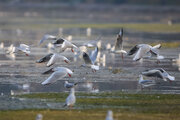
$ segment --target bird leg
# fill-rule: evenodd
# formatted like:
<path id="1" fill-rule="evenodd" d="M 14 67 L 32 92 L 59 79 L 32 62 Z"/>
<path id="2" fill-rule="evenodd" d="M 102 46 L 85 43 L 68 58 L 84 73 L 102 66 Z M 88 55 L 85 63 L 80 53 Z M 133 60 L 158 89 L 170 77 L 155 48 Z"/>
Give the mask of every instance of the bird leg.
<path id="1" fill-rule="evenodd" d="M 74 50 L 72 49 L 71 50 L 74 54 Z"/>
<path id="2" fill-rule="evenodd" d="M 122 60 L 124 60 L 124 57 L 122 52 L 121 55 Z"/>

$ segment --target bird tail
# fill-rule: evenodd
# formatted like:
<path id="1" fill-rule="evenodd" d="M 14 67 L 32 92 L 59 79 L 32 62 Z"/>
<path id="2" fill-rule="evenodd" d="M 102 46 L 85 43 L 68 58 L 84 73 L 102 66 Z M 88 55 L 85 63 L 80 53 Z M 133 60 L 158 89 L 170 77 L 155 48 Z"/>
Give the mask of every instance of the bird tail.
<path id="1" fill-rule="evenodd" d="M 99 70 L 99 66 L 95 65 L 91 65 L 91 68 L 97 70 Z"/>

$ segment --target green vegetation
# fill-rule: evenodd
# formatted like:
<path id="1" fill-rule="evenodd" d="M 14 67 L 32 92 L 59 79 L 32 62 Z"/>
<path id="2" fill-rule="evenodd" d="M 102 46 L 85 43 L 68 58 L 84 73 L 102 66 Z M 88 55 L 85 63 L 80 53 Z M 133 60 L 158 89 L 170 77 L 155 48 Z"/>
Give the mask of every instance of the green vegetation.
<path id="1" fill-rule="evenodd" d="M 146 94 L 138 93 L 138 94 L 118 92 L 110 92 L 96 93 L 98 94 L 92 93 L 84 93 L 78 92 L 80 93 L 76 93 L 77 99 L 77 101 L 75 109 L 71 110 L 66 109 L 64 110 L 51 110 L 47 109 L 25 110 L 18 110 L 0 111 L 0 119 L 11 120 L 19 120 L 25 118 L 28 120 L 31 120 L 35 118 L 36 114 L 40 113 L 43 114 L 44 118 L 43 120 L 57 120 L 61 119 L 66 120 L 85 120 L 83 119 L 89 120 L 93 120 L 97 119 L 100 120 L 105 118 L 106 113 L 109 109 L 113 110 L 114 114 L 114 118 L 118 119 L 129 120 L 129 119 L 134 120 L 144 120 L 142 119 L 151 120 L 155 119 L 158 120 L 179 119 L 180 115 L 180 95 L 166 94 Z M 29 94 L 19 95 L 15 97 L 25 98 L 42 99 L 46 99 L 52 102 L 64 102 L 66 97 L 67 97 L 68 93 L 38 93 L 34 94 Z"/>
<path id="2" fill-rule="evenodd" d="M 180 24 L 175 24 L 171 25 L 165 24 L 148 24 L 132 23 L 126 24 L 110 23 L 92 24 L 72 24 L 69 19 L 70 25 L 69 23 L 59 24 L 61 23 L 52 24 L 50 21 L 46 20 L 46 22 L 41 21 L 41 24 L 35 24 L 31 22 L 27 23 L 25 21 L 23 25 L 23 22 L 22 22 L 18 24 L 0 24 L 0 28 L 3 29 L 17 29 L 17 28 L 29 30 L 34 30 L 49 29 L 47 30 L 57 29 L 61 27 L 62 28 L 88 28 L 88 27 L 101 29 L 114 28 L 118 28 L 122 27 L 127 29 L 131 29 L 144 32 L 159 32 L 161 33 L 166 32 L 164 33 L 171 32 L 180 32 Z M 57 19 L 53 20 L 56 21 L 57 21 Z M 22 21 L 21 19 L 20 21 Z M 64 21 L 63 19 L 62 21 Z"/>

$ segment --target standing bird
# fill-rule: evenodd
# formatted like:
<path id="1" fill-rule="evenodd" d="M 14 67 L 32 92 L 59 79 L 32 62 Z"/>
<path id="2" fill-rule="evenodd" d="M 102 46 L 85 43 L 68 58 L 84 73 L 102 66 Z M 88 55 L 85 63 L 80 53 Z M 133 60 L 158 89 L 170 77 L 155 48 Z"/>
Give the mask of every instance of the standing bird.
<path id="1" fill-rule="evenodd" d="M 71 88 L 75 87 L 78 83 L 70 83 L 67 81 L 65 81 L 64 86 L 66 88 Z"/>
<path id="2" fill-rule="evenodd" d="M 83 66 L 92 67 L 90 68 L 94 71 L 93 72 L 97 70 L 99 70 L 99 66 L 95 65 L 94 65 L 97 57 L 98 51 L 98 47 L 96 47 L 94 51 L 93 50 L 91 54 L 90 57 L 87 53 L 83 52 L 83 57 L 85 64 L 83 64 Z"/>
<path id="3" fill-rule="evenodd" d="M 65 103 L 64 107 L 67 106 L 70 108 L 72 108 L 74 105 L 76 101 L 75 90 L 74 88 L 71 88 L 69 96 L 67 97 Z"/>
<path id="4" fill-rule="evenodd" d="M 138 61 L 144 57 L 145 55 L 150 54 L 156 55 L 158 58 L 160 56 L 157 49 L 158 49 L 160 48 L 160 44 L 157 45 L 153 47 L 151 45 L 145 44 L 138 44 L 140 45 L 135 45 L 128 53 L 129 56 L 135 54 L 134 58 L 133 59 L 134 61 Z"/>
<path id="5" fill-rule="evenodd" d="M 69 41 L 61 38 L 57 40 L 53 43 L 53 44 L 58 47 L 60 47 L 61 52 L 64 52 L 67 48 L 71 48 L 71 51 L 74 52 L 74 48 L 77 49 L 78 49 L 78 47 Z"/>
<path id="6" fill-rule="evenodd" d="M 40 39 L 39 45 L 41 45 L 44 41 L 49 40 L 56 40 L 57 38 L 57 37 L 52 35 L 46 34 L 46 36 L 45 34 L 41 40 Z"/>
<path id="7" fill-rule="evenodd" d="M 110 110 L 108 110 L 106 117 L 106 119 L 104 120 L 113 120 L 113 112 Z"/>
<path id="8" fill-rule="evenodd" d="M 57 60 L 62 60 L 66 63 L 69 63 L 70 62 L 66 57 L 59 54 L 54 53 L 47 64 L 47 67 L 49 67 L 56 63 Z"/>
<path id="9" fill-rule="evenodd" d="M 141 89 L 146 88 L 144 87 L 149 87 L 155 85 L 154 81 L 150 80 L 144 80 L 142 75 L 139 75 L 139 79 L 138 84 L 141 85 Z"/>
<path id="10" fill-rule="evenodd" d="M 70 78 L 73 73 L 71 70 L 65 67 L 55 67 L 57 68 L 53 68 L 45 72 L 48 73 L 53 72 L 50 77 L 40 84 L 45 85 L 50 84 L 55 82 L 59 79 L 61 79 L 67 75 L 69 75 Z"/>
<path id="11" fill-rule="evenodd" d="M 167 78 L 170 82 L 175 80 L 175 77 L 168 74 L 164 69 L 160 68 L 155 68 L 157 69 L 147 70 L 143 72 L 142 71 L 142 75 L 144 75 L 148 77 L 155 77 L 163 79 L 165 81 L 167 81 Z"/>

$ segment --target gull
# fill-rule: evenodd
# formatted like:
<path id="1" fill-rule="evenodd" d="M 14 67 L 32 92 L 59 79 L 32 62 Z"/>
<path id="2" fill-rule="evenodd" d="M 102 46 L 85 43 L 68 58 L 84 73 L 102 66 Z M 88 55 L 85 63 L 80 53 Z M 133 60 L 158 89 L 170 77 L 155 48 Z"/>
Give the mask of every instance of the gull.
<path id="1" fill-rule="evenodd" d="M 67 75 L 69 75 L 70 78 L 73 73 L 71 70 L 65 67 L 54 67 L 56 68 L 52 68 L 45 73 L 54 72 L 47 78 L 49 79 L 47 79 L 43 82 L 40 84 L 45 85 L 50 84 L 55 82 L 59 79 L 61 79 L 65 77 Z"/>
<path id="2" fill-rule="evenodd" d="M 106 119 L 104 120 L 113 120 L 113 112 L 110 110 L 108 110 L 106 117 Z"/>
<path id="3" fill-rule="evenodd" d="M 65 81 L 64 86 L 66 88 L 71 88 L 75 87 L 78 83 L 70 83 L 67 81 Z"/>
<path id="4" fill-rule="evenodd" d="M 54 42 L 52 43 L 56 46 L 61 48 L 60 49 L 63 53 L 67 48 L 71 48 L 71 51 L 74 52 L 74 48 L 78 49 L 78 47 L 69 41 L 62 38 L 60 38 Z"/>
<path id="5" fill-rule="evenodd" d="M 58 37 L 51 35 L 47 34 L 46 33 L 40 41 L 39 44 L 40 46 L 44 41 L 49 40 L 56 40 L 57 38 Z"/>
<path id="6" fill-rule="evenodd" d="M 138 84 L 141 85 L 141 89 L 146 88 L 144 87 L 149 87 L 155 85 L 154 81 L 150 80 L 144 80 L 142 75 L 139 75 L 139 79 Z"/>
<path id="7" fill-rule="evenodd" d="M 47 64 L 47 67 L 49 67 L 56 63 L 57 60 L 62 60 L 66 63 L 69 63 L 70 62 L 66 57 L 59 54 L 54 53 Z"/>
<path id="8" fill-rule="evenodd" d="M 170 82 L 175 80 L 175 77 L 168 74 L 164 69 L 160 68 L 155 68 L 157 69 L 147 70 L 143 72 L 142 71 L 142 75 L 144 75 L 150 77 L 155 77 L 163 79 L 165 81 L 167 81 L 167 78 Z"/>
<path id="9" fill-rule="evenodd" d="M 35 120 L 43 120 L 43 115 L 42 114 L 38 114 L 37 113 L 36 118 Z"/>
<path id="10" fill-rule="evenodd" d="M 98 47 L 96 47 L 94 51 L 93 50 L 90 56 L 85 52 L 83 52 L 83 57 L 85 64 L 81 65 L 83 66 L 92 67 L 90 68 L 94 71 L 99 70 L 99 66 L 95 65 L 94 65 L 97 57 L 98 51 Z"/>
<path id="11" fill-rule="evenodd" d="M 6 53 L 11 54 L 19 52 L 22 52 L 26 54 L 26 56 L 29 56 L 30 52 L 30 47 L 28 45 L 24 44 L 20 44 L 19 47 L 15 47 L 12 43 L 9 48 L 8 46 L 8 51 L 7 49 Z"/>
<path id="12" fill-rule="evenodd" d="M 135 54 L 134 58 L 133 59 L 134 61 L 138 61 L 144 57 L 144 56 L 148 54 L 152 54 L 157 56 L 157 60 L 158 58 L 162 58 L 159 54 L 157 49 L 158 49 L 162 46 L 159 44 L 153 47 L 151 45 L 145 44 L 138 44 L 140 45 L 135 45 L 128 53 L 129 56 Z"/>
<path id="13" fill-rule="evenodd" d="M 76 101 L 75 90 L 74 88 L 71 88 L 69 96 L 67 97 L 65 103 L 64 107 L 67 106 L 71 108 L 72 107 L 73 107 Z"/>
<path id="14" fill-rule="evenodd" d="M 53 53 L 49 53 L 49 54 L 43 57 L 36 61 L 36 63 L 43 63 L 49 61 L 53 55 Z"/>

